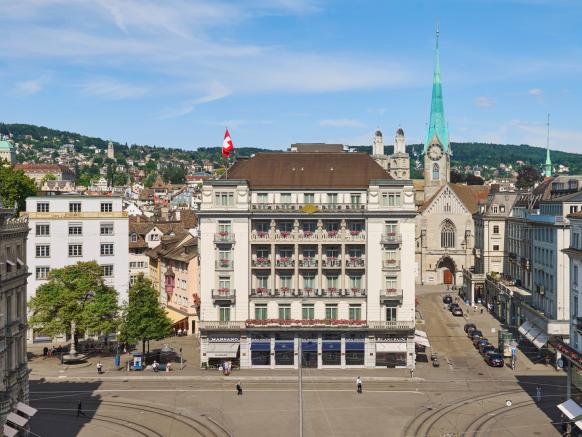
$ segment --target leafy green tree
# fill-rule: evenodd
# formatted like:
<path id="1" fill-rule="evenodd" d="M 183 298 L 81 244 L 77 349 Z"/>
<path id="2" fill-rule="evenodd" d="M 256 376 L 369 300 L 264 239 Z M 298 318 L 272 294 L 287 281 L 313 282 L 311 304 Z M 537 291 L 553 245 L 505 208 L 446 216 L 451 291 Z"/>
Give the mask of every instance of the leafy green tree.
<path id="1" fill-rule="evenodd" d="M 23 171 L 14 169 L 7 161 L 0 159 L 0 196 L 3 206 L 9 208 L 13 208 L 17 204 L 19 212 L 25 210 L 26 205 L 25 201 L 27 197 L 36 195 L 36 186 L 34 180 L 26 176 Z"/>
<path id="2" fill-rule="evenodd" d="M 127 173 L 120 172 L 116 172 L 113 177 L 113 185 L 116 186 L 122 186 L 126 185 L 128 180 L 128 176 Z"/>
<path id="3" fill-rule="evenodd" d="M 165 182 L 175 184 L 180 184 L 185 182 L 186 173 L 185 169 L 179 166 L 172 166 L 164 169 L 162 173 L 162 177 Z"/>
<path id="4" fill-rule="evenodd" d="M 145 346 L 147 341 L 164 338 L 170 334 L 172 322 L 168 317 L 165 310 L 159 303 L 159 297 L 150 280 L 139 274 L 129 291 L 129 302 L 124 306 L 120 334 L 121 340 L 131 342 L 142 341 L 142 350 L 145 355 Z"/>
<path id="5" fill-rule="evenodd" d="M 44 183 L 48 181 L 52 181 L 57 180 L 57 178 L 54 174 L 50 173 L 48 173 L 42 178 L 41 182 L 41 186 L 45 184 Z"/>
<path id="6" fill-rule="evenodd" d="M 30 324 L 39 329 L 44 333 L 52 336 L 62 333 L 69 333 L 73 322 L 76 327 L 73 340 L 77 345 L 77 337 L 85 333 L 98 334 L 104 334 L 116 332 L 119 322 L 119 316 L 118 295 L 115 289 L 106 285 L 102 277 L 103 269 L 94 261 L 89 262 L 81 262 L 58 269 L 52 270 L 49 274 L 49 280 L 38 288 L 35 296 L 30 299 L 29 306 L 32 315 L 29 319 Z"/>
<path id="7" fill-rule="evenodd" d="M 525 165 L 518 170 L 518 174 L 516 183 L 516 187 L 522 189 L 526 189 L 532 187 L 535 183 L 541 179 L 539 171 L 534 167 L 527 165 Z"/>

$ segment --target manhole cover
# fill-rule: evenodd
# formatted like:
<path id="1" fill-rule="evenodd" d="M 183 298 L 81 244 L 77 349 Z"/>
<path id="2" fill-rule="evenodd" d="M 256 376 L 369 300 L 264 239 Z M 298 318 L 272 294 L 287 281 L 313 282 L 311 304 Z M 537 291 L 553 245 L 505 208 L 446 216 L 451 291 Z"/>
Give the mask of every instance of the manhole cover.
<path id="1" fill-rule="evenodd" d="M 479 372 L 478 375 L 483 376 L 484 374 Z"/>

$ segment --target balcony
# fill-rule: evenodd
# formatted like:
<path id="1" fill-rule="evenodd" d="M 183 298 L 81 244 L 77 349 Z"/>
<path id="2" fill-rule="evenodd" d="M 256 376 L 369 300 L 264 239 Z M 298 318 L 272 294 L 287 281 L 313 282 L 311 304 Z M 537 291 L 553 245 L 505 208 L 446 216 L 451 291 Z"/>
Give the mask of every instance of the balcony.
<path id="1" fill-rule="evenodd" d="M 318 264 L 318 260 L 311 258 L 304 258 L 306 259 L 299 260 L 299 267 L 302 268 L 317 268 Z"/>
<path id="2" fill-rule="evenodd" d="M 299 231 L 298 236 L 297 234 L 298 239 L 305 240 L 317 240 L 319 236 L 319 235 L 318 231 L 314 230 L 301 230 L 303 231 Z"/>
<path id="3" fill-rule="evenodd" d="M 342 237 L 342 232 L 339 230 L 322 230 L 320 234 L 320 239 L 323 240 L 340 240 Z"/>
<path id="4" fill-rule="evenodd" d="M 261 287 L 257 287 L 259 288 L 255 288 L 251 289 L 251 296 L 254 297 L 270 297 L 274 295 L 273 291 L 269 288 Z"/>
<path id="5" fill-rule="evenodd" d="M 259 231 L 253 230 L 250 235 L 250 239 L 253 240 L 258 240 L 260 241 L 264 240 L 268 240 L 272 238 L 272 233 L 269 231 Z"/>
<path id="6" fill-rule="evenodd" d="M 366 297 L 366 289 L 357 287 L 353 287 L 344 290 L 344 296 L 347 297 Z"/>
<path id="7" fill-rule="evenodd" d="M 220 288 L 218 289 L 212 289 L 211 294 L 214 302 L 224 302 L 234 304 L 235 302 L 235 289 L 227 288 Z"/>
<path id="8" fill-rule="evenodd" d="M 297 290 L 286 287 L 273 290 L 269 289 L 268 290 L 259 288 L 251 290 L 251 297 L 256 298 L 291 298 L 301 296 L 301 293 Z"/>
<path id="9" fill-rule="evenodd" d="M 279 268 L 294 268 L 295 264 L 295 260 L 291 258 L 287 257 L 281 257 L 283 258 L 279 258 L 276 262 L 276 267 Z"/>
<path id="10" fill-rule="evenodd" d="M 215 235 L 214 236 L 214 243 L 219 244 L 231 244 L 235 242 L 235 238 L 233 233 L 224 231 L 213 234 Z"/>
<path id="11" fill-rule="evenodd" d="M 261 257 L 254 259 L 251 260 L 251 264 L 253 268 L 270 268 L 271 266 L 271 260 L 267 258 L 259 258 Z"/>
<path id="12" fill-rule="evenodd" d="M 325 268 L 341 268 L 341 260 L 335 257 L 329 257 L 323 260 L 322 261 L 322 267 Z"/>
<path id="13" fill-rule="evenodd" d="M 233 260 L 227 259 L 219 259 L 215 261 L 215 269 L 218 270 L 233 270 L 234 266 L 234 264 Z"/>
<path id="14" fill-rule="evenodd" d="M 362 257 L 351 257 L 347 259 L 346 260 L 346 268 L 364 268 L 365 266 L 365 259 Z"/>
<path id="15" fill-rule="evenodd" d="M 306 213 L 329 213 L 331 214 L 340 212 L 345 213 L 361 213 L 367 209 L 367 204 L 351 203 L 251 203 L 251 211 L 259 212 L 263 211 L 271 213 L 287 213 L 291 212 Z"/>
<path id="16" fill-rule="evenodd" d="M 365 231 L 353 230 L 346 230 L 345 235 L 345 240 L 347 241 L 360 242 L 365 242 L 366 238 L 366 234 Z"/>
<path id="17" fill-rule="evenodd" d="M 381 289 L 380 292 L 380 301 L 381 303 L 388 302 L 393 302 L 395 301 L 402 302 L 403 296 L 403 290 L 401 289 L 392 288 L 388 288 L 386 289 Z"/>
<path id="18" fill-rule="evenodd" d="M 235 321 L 199 321 L 199 328 L 202 330 L 240 330 L 245 328 L 245 322 Z"/>
<path id="19" fill-rule="evenodd" d="M 401 235 L 395 232 L 386 232 L 382 234 L 381 239 L 381 244 L 401 244 L 402 240 Z"/>
<path id="20" fill-rule="evenodd" d="M 383 270 L 391 271 L 394 270 L 400 270 L 400 260 L 394 259 L 384 259 L 382 265 Z"/>
<path id="21" fill-rule="evenodd" d="M 286 240 L 290 241 L 295 239 L 295 233 L 291 231 L 286 231 L 276 230 L 274 234 L 274 239 L 277 240 Z"/>

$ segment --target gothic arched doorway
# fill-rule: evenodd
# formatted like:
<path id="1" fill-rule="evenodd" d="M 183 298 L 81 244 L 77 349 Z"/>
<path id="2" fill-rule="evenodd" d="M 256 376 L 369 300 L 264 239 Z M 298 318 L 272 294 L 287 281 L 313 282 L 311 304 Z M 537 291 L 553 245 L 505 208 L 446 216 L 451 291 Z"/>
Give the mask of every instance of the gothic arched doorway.
<path id="1" fill-rule="evenodd" d="M 446 257 L 441 258 L 437 264 L 437 271 L 439 274 L 439 278 L 442 278 L 442 283 L 449 285 L 455 285 L 456 277 L 456 266 L 453 260 L 448 256 L 444 256 Z"/>

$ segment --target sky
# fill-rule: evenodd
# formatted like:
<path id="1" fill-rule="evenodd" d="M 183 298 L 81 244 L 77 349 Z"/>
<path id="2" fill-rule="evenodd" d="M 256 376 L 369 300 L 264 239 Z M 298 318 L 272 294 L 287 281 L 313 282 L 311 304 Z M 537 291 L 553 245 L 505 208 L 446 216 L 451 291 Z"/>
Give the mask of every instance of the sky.
<path id="1" fill-rule="evenodd" d="M 582 1 L 574 0 L 211 0 L 1 0 L 0 9 L 3 31 L 0 40 L 0 122 L 30 123 L 128 143 L 187 148 L 221 145 L 226 125 L 236 145 L 281 149 L 297 142 L 338 142 L 351 145 L 371 145 L 374 130 L 382 129 L 386 143 L 391 143 L 396 128 L 403 127 L 408 143 L 424 142 L 429 114 L 434 59 L 435 29 L 439 22 L 441 63 L 445 110 L 451 141 L 489 142 L 546 146 L 546 114 L 551 113 L 551 148 L 582 153 L 581 101 L 582 97 Z"/>

